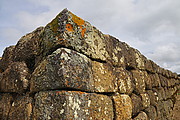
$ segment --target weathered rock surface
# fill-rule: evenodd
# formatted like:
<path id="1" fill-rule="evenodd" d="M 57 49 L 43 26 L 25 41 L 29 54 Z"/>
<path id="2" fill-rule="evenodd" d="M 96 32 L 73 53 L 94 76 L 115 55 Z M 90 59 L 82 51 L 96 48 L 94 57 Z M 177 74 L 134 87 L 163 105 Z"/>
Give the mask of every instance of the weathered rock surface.
<path id="1" fill-rule="evenodd" d="M 84 120 L 86 119 L 91 120 L 102 119 L 109 120 L 113 120 L 113 106 L 112 101 L 108 96 L 96 94 L 94 93 L 88 93 L 77 91 L 47 91 L 45 92 L 40 92 L 35 95 L 35 105 L 33 111 L 34 113 L 33 118 L 38 120 L 41 119 L 64 119 L 62 120 L 73 119 Z"/>
<path id="2" fill-rule="evenodd" d="M 166 120 L 178 119 L 177 109 L 178 99 L 177 94 L 180 87 L 180 77 L 175 73 L 160 67 L 152 61 L 148 59 L 137 50 L 109 35 L 105 35 L 87 21 L 85 21 L 66 9 L 61 12 L 48 24 L 44 27 L 39 27 L 34 31 L 22 37 L 15 46 L 11 46 L 5 49 L 2 58 L 0 58 L 0 119 L 5 120 L 12 120 L 16 119 L 23 120 L 45 120 L 49 119 L 74 120 L 126 120 Z"/>
<path id="3" fill-rule="evenodd" d="M 117 96 L 113 96 L 114 105 L 115 109 L 115 116 L 117 117 L 114 117 L 118 120 L 127 120 L 131 118 L 132 116 L 132 103 L 131 98 L 127 95 L 115 95 Z"/>
<path id="4" fill-rule="evenodd" d="M 26 96 L 19 96 L 15 99 L 14 100 L 11 105 L 11 108 L 8 115 L 8 120 L 22 120 L 20 119 L 26 120 L 30 120 L 32 119 L 31 115 L 32 117 L 33 107 L 33 98 L 28 96 L 29 95 L 24 95 Z"/>
<path id="5" fill-rule="evenodd" d="M 7 120 L 8 118 L 9 112 L 11 108 L 11 106 L 13 99 L 12 95 L 7 93 L 7 94 L 0 93 L 0 119 L 3 120 Z"/>
<path id="6" fill-rule="evenodd" d="M 112 67 L 109 64 L 105 63 L 100 63 L 92 60 L 88 58 L 84 55 L 72 50 L 64 48 L 59 48 L 61 49 L 58 49 L 50 55 L 43 61 L 40 64 L 35 70 L 32 74 L 30 89 L 32 92 L 37 91 L 52 89 L 65 89 L 63 88 L 71 89 L 75 89 L 84 91 L 101 92 L 114 92 L 117 90 L 116 85 L 116 80 L 115 75 L 113 75 Z"/>
<path id="7" fill-rule="evenodd" d="M 3 92 L 12 92 L 21 93 L 25 92 L 25 91 L 28 87 L 29 83 L 29 79 L 28 81 L 29 76 L 28 76 L 29 74 L 28 69 L 25 63 L 23 62 L 15 62 L 11 63 L 8 67 L 3 73 L 3 74 L 0 75 L 0 91 Z"/>
<path id="8" fill-rule="evenodd" d="M 148 117 L 146 113 L 145 112 L 141 112 L 137 115 L 139 116 L 137 116 L 132 120 L 148 120 Z"/>

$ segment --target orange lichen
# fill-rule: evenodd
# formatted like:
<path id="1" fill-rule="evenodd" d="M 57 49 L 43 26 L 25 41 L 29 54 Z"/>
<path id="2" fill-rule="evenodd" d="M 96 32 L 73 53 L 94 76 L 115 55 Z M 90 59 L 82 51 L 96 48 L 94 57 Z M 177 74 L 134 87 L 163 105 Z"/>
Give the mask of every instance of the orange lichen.
<path id="1" fill-rule="evenodd" d="M 73 22 L 77 24 L 79 27 L 81 31 L 81 35 L 83 38 L 86 31 L 86 28 L 83 28 L 84 24 L 85 26 L 85 21 L 79 17 L 70 12 L 70 13 L 72 17 Z"/>
<path id="2" fill-rule="evenodd" d="M 81 32 L 82 37 L 84 37 L 85 31 L 86 33 L 86 28 L 83 28 Z"/>
<path id="3" fill-rule="evenodd" d="M 72 25 L 68 23 L 67 25 L 66 23 L 66 30 L 71 32 L 75 31 L 73 29 L 73 26 Z"/>
<path id="4" fill-rule="evenodd" d="M 85 21 L 79 17 L 70 12 L 70 13 L 72 17 L 73 22 L 77 24 L 79 26 L 81 26 L 85 24 Z"/>

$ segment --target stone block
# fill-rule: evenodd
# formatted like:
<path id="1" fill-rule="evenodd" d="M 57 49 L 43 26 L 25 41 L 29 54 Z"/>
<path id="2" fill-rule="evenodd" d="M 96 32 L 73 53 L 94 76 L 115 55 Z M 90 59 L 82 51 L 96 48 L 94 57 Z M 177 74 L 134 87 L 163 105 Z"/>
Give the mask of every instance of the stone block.
<path id="1" fill-rule="evenodd" d="M 119 94 L 117 95 L 112 97 L 114 102 L 115 111 L 116 117 L 117 120 L 129 120 L 132 116 L 132 103 L 131 98 L 127 95 L 123 94 Z"/>
<path id="2" fill-rule="evenodd" d="M 50 55 L 43 61 L 40 64 L 35 70 L 32 75 L 30 87 L 31 92 L 44 90 L 61 89 L 75 89 L 83 91 L 100 92 L 115 92 L 117 89 L 116 82 L 116 78 L 113 74 L 112 68 L 109 64 L 92 61 L 87 57 L 86 56 L 72 50 L 64 48 L 59 48 L 61 49 L 58 49 Z"/>
<path id="3" fill-rule="evenodd" d="M 139 57 L 138 51 L 133 48 L 128 46 L 129 45 L 126 45 L 126 49 L 124 50 L 126 50 L 128 54 L 124 55 L 125 56 L 125 60 L 126 66 L 133 68 L 137 68 L 140 63 L 138 63 L 143 61 L 137 61 L 142 59 L 140 58 Z"/>
<path id="4" fill-rule="evenodd" d="M 119 40 L 112 36 L 108 35 L 104 35 L 105 40 L 106 44 L 106 49 L 109 57 L 107 57 L 107 61 L 114 65 L 115 66 L 122 67 L 126 67 L 124 66 L 128 65 L 129 59 L 130 61 L 129 57 L 130 57 L 128 50 L 129 46 L 125 43 L 124 42 L 120 42 Z M 131 59 L 132 60 L 134 61 L 134 59 L 132 56 Z"/>
<path id="5" fill-rule="evenodd" d="M 21 93 L 25 92 L 25 91 L 29 86 L 29 71 L 27 67 L 26 63 L 22 62 L 15 62 L 11 63 L 8 67 L 2 74 L 0 80 L 0 91 L 3 92 L 12 92 Z"/>
<path id="6" fill-rule="evenodd" d="M 152 82 L 152 87 L 160 87 L 161 85 L 161 83 L 159 77 L 157 73 L 153 74 L 149 74 L 150 78 Z"/>
<path id="7" fill-rule="evenodd" d="M 153 88 L 153 92 L 154 90 L 158 95 L 159 100 L 165 100 L 166 99 L 166 95 L 165 91 L 163 87 L 159 87 L 157 88 Z"/>
<path id="8" fill-rule="evenodd" d="M 145 80 L 144 73 L 142 71 L 138 70 L 133 70 L 131 71 L 132 73 L 133 78 L 135 86 L 135 87 L 134 91 L 138 94 L 144 93 L 145 91 Z"/>
<path id="9" fill-rule="evenodd" d="M 5 71 L 9 65 L 13 62 L 13 58 L 14 50 L 15 46 L 10 46 L 8 47 L 4 50 L 4 52 L 2 58 L 0 61 L 0 66 L 1 72 Z"/>
<path id="10" fill-rule="evenodd" d="M 65 8 L 62 12 L 57 15 L 55 19 L 53 19 L 49 24 L 48 23 L 44 29 L 42 40 L 43 52 L 44 55 L 46 55 L 51 51 L 59 46 L 63 46 L 67 48 L 72 48 L 77 51 L 82 53 L 94 59 L 98 59 L 104 61 L 106 61 L 106 58 L 109 56 L 107 51 L 106 48 L 106 42 L 103 33 L 102 33 L 98 30 L 95 27 L 91 26 L 89 22 L 85 21 L 79 17 L 75 15 L 71 12 L 66 9 Z"/>
<path id="11" fill-rule="evenodd" d="M 16 61 L 25 61 L 29 68 L 33 71 L 34 67 L 35 64 L 39 64 L 36 62 L 40 62 L 35 60 L 36 59 L 39 57 L 41 52 L 42 52 L 40 48 L 41 48 L 41 44 L 42 40 L 40 37 L 42 32 L 43 32 L 44 28 L 42 27 L 40 27 L 38 28 L 32 32 L 20 38 L 20 39 L 16 45 L 14 49 L 13 60 Z"/>
<path id="12" fill-rule="evenodd" d="M 148 89 L 148 90 L 152 89 L 152 81 L 149 74 L 145 71 L 144 72 L 144 76 L 146 89 Z"/>
<path id="13" fill-rule="evenodd" d="M 167 87 L 168 86 L 167 79 L 168 78 L 163 77 L 165 76 L 159 75 L 160 80 L 162 88 L 163 87 Z"/>
<path id="14" fill-rule="evenodd" d="M 151 90 L 148 90 L 146 91 L 150 99 L 150 104 L 154 106 L 156 106 L 159 99 L 157 95 L 158 95 L 157 92 L 155 92 Z"/>
<path id="15" fill-rule="evenodd" d="M 102 63 L 94 61 L 90 61 L 92 64 L 92 75 L 93 77 L 91 81 L 92 81 L 95 83 L 91 85 L 94 86 L 94 91 L 93 88 L 91 88 L 87 91 L 92 91 L 90 90 L 97 92 L 114 92 L 118 91 L 117 78 L 114 69 L 110 64 L 106 63 Z M 131 85 L 127 86 L 127 87 L 131 87 L 129 86 Z M 130 91 L 131 90 L 127 91 L 130 92 Z M 128 80 L 127 82 L 129 82 Z"/>
<path id="16" fill-rule="evenodd" d="M 149 120 L 163 120 L 161 119 L 157 119 L 157 112 L 155 107 L 153 106 L 151 106 L 149 107 L 144 110 L 147 115 Z"/>
<path id="17" fill-rule="evenodd" d="M 141 111 L 135 118 L 132 119 L 134 120 L 149 120 L 147 114 L 146 113 Z"/>
<path id="18" fill-rule="evenodd" d="M 59 119 L 68 120 L 66 119 L 79 120 L 86 119 L 90 120 L 103 119 L 109 120 L 113 120 L 114 115 L 113 110 L 113 105 L 112 101 L 108 96 L 92 93 L 88 93 L 77 91 L 47 91 L 45 92 L 40 92 L 35 95 L 35 105 L 33 111 L 33 119 Z"/>
<path id="19" fill-rule="evenodd" d="M 142 93 L 144 94 L 140 94 L 142 102 L 143 108 L 144 109 L 150 106 L 150 99 L 148 94 L 146 93 Z"/>
<path id="20" fill-rule="evenodd" d="M 10 112 L 12 102 L 13 100 L 13 96 L 11 94 L 7 93 L 0 93 L 0 120 L 8 120 L 9 110 Z"/>
<path id="21" fill-rule="evenodd" d="M 118 67 L 120 68 L 115 68 L 116 76 L 119 89 L 119 93 L 131 94 L 134 89 L 134 85 L 132 79 L 133 79 L 132 76 L 131 72 L 128 71 L 121 67 L 122 68 Z"/>
<path id="22" fill-rule="evenodd" d="M 157 109 L 158 120 L 159 119 L 169 119 L 170 117 L 170 113 L 172 110 L 172 108 L 173 104 L 171 100 L 167 100 L 169 101 L 159 101 L 156 107 Z"/>
<path id="23" fill-rule="evenodd" d="M 133 93 L 131 96 L 132 104 L 132 114 L 133 116 L 138 114 L 143 108 L 142 100 L 140 96 L 137 96 L 137 95 Z"/>
<path id="24" fill-rule="evenodd" d="M 28 94 L 24 96 L 19 96 L 19 95 L 15 98 L 11 105 L 11 108 L 9 112 L 8 119 L 9 120 L 31 120 L 32 118 L 31 119 L 33 107 L 33 100 L 32 98 L 28 96 Z"/>

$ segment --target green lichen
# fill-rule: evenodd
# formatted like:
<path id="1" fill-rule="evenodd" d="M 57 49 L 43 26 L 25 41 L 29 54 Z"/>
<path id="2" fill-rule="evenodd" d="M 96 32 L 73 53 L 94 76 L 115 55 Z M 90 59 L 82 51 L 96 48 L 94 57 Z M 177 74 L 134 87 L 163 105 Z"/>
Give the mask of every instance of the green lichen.
<path id="1" fill-rule="evenodd" d="M 51 21 L 47 26 L 49 26 L 51 30 L 55 33 L 57 33 L 59 25 L 58 27 L 58 17 L 61 15 L 57 15 L 56 18 Z"/>

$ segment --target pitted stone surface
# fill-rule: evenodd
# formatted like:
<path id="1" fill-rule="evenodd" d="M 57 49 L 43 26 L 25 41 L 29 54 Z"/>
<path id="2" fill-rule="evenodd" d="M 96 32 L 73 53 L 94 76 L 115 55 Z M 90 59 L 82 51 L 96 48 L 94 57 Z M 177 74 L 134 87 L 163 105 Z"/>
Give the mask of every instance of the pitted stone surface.
<path id="1" fill-rule="evenodd" d="M 113 98 L 116 114 L 115 112 L 116 116 L 116 119 L 119 120 L 129 120 L 132 116 L 132 103 L 131 98 L 127 95 L 115 95 L 117 96 L 113 96 Z"/>
<path id="2" fill-rule="evenodd" d="M 141 112 L 132 120 L 149 120 L 147 114 L 145 112 Z"/>
<path id="3" fill-rule="evenodd" d="M 20 119 L 27 120 L 31 120 L 32 118 L 31 119 L 32 114 L 33 104 L 33 99 L 27 95 L 23 96 L 18 96 L 17 99 L 16 99 L 12 102 L 10 112 L 9 110 L 8 120 L 22 120 Z"/>
<path id="4" fill-rule="evenodd" d="M 135 87 L 135 93 L 136 91 L 139 95 L 140 94 L 145 92 L 146 85 L 145 87 L 145 77 L 143 72 L 139 70 L 133 70 L 131 71 L 133 76 Z"/>
<path id="5" fill-rule="evenodd" d="M 0 91 L 3 92 L 9 92 L 22 93 L 26 91 L 26 90 L 29 86 L 29 71 L 27 67 L 26 63 L 22 62 L 13 62 L 12 64 L 11 62 L 11 66 L 10 64 L 7 69 L 0 75 Z"/>
<path id="6" fill-rule="evenodd" d="M 101 92 L 113 92 L 117 91 L 116 78 L 113 74 L 112 68 L 110 64 L 96 62 L 91 60 L 84 55 L 72 50 L 64 48 L 59 48 L 61 49 L 58 49 L 50 55 L 43 61 L 40 64 L 35 70 L 32 75 L 30 89 L 32 92 L 37 91 L 53 89 L 63 89 L 67 88 L 72 89 L 76 89 L 84 91 Z"/>
<path id="7" fill-rule="evenodd" d="M 0 93 L 0 119 L 3 120 L 7 120 L 8 118 L 9 112 L 11 108 L 11 104 L 13 100 L 13 98 L 11 94 L 6 94 Z"/>
<path id="8" fill-rule="evenodd" d="M 113 113 L 112 100 L 108 97 L 104 95 L 100 95 L 93 93 L 88 93 L 77 91 L 48 91 L 46 92 L 41 92 L 36 94 L 35 97 L 35 106 L 33 111 L 34 113 L 34 119 L 62 119 L 64 120 L 69 119 L 76 120 L 83 119 L 87 119 L 91 120 L 100 119 L 113 120 Z"/>
<path id="9" fill-rule="evenodd" d="M 0 66 L 1 72 L 5 71 L 8 67 L 13 61 L 13 53 L 15 46 L 11 46 L 7 47 L 4 51 L 3 55 L 0 61 Z"/>

